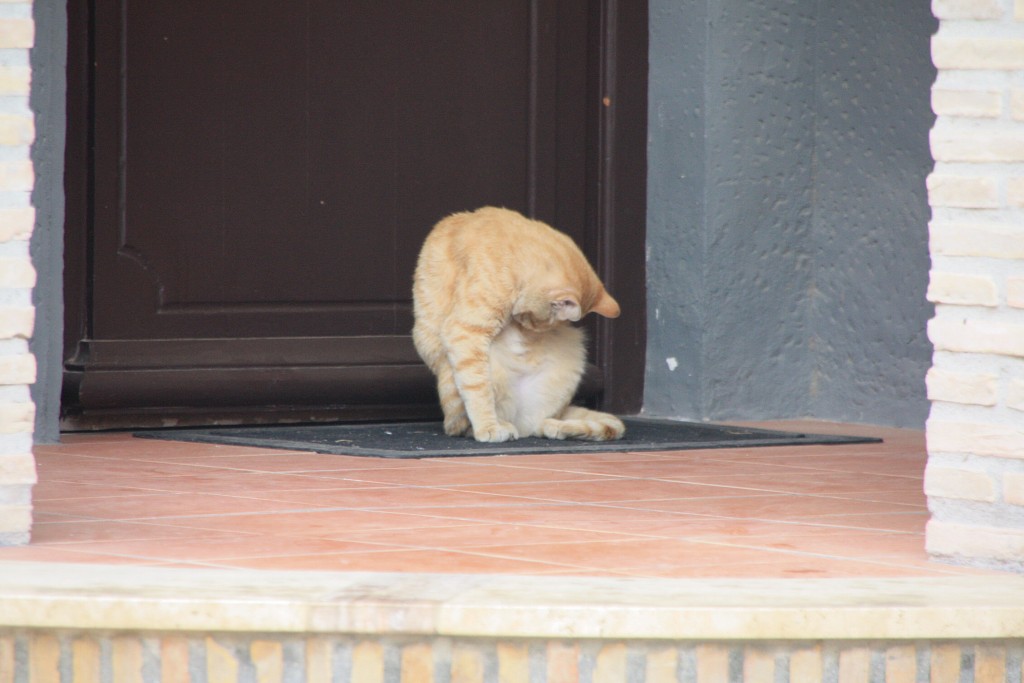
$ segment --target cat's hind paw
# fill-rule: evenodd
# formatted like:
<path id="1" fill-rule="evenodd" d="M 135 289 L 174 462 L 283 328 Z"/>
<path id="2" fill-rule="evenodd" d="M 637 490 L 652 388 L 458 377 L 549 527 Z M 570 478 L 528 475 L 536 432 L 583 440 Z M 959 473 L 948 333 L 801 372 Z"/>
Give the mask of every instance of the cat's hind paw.
<path id="1" fill-rule="evenodd" d="M 552 439 L 573 439 L 593 441 L 607 441 L 621 439 L 625 432 L 625 426 L 618 418 L 612 415 L 595 411 L 585 411 L 585 409 L 578 409 L 577 413 L 568 419 L 548 419 L 543 422 L 542 427 L 543 436 Z"/>
<path id="2" fill-rule="evenodd" d="M 518 439 L 519 435 L 518 430 L 510 423 L 503 421 L 498 421 L 497 423 L 479 428 L 474 428 L 473 435 L 477 441 L 482 442 L 498 443 Z"/>

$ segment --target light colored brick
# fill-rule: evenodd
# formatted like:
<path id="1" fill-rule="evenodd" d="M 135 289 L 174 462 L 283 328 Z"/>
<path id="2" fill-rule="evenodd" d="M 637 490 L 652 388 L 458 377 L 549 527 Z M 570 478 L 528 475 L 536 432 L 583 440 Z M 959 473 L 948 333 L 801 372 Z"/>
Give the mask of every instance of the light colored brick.
<path id="1" fill-rule="evenodd" d="M 985 37 L 955 37 L 943 35 L 941 33 L 932 37 L 931 50 L 934 65 L 939 69 L 988 70 L 1013 70 L 1024 69 L 1024 40 L 1009 38 Z"/>
<path id="2" fill-rule="evenodd" d="M 1002 114 L 1003 106 L 1002 94 L 998 91 L 982 90 L 960 90 L 936 88 L 931 91 L 932 108 L 935 114 L 942 116 L 947 116 L 981 118 L 997 118 Z"/>
<path id="3" fill-rule="evenodd" d="M 729 680 L 729 648 L 723 645 L 711 644 L 704 644 L 696 646 L 697 666 L 697 683 L 715 683 Z"/>
<path id="4" fill-rule="evenodd" d="M 994 307 L 998 305 L 998 289 L 994 279 L 987 275 L 978 275 L 937 271 L 931 271 L 927 294 L 928 300 L 933 302 L 960 305 L 974 305 Z"/>
<path id="5" fill-rule="evenodd" d="M 12 532 L 0 533 L 0 547 L 15 547 L 28 545 L 31 541 L 31 535 L 28 529 Z"/>
<path id="6" fill-rule="evenodd" d="M 19 453 L 18 454 L 0 455 L 0 486 L 31 486 L 37 482 L 36 473 L 36 465 L 31 454 Z"/>
<path id="7" fill-rule="evenodd" d="M 311 637 L 306 639 L 305 650 L 305 680 L 310 682 L 315 681 L 332 681 L 334 667 L 333 660 L 333 648 L 330 639 L 319 637 Z M 183 679 L 183 683 L 187 683 L 187 679 Z"/>
<path id="8" fill-rule="evenodd" d="M 915 683 L 917 670 L 916 651 L 915 647 L 911 645 L 896 645 L 888 648 L 886 652 L 885 683 Z"/>
<path id="9" fill-rule="evenodd" d="M 0 19 L 0 48 L 32 48 L 34 41 L 34 22 L 30 19 L 8 18 L 6 19 Z"/>
<path id="10" fill-rule="evenodd" d="M 11 434 L 0 434 L 0 456 L 20 455 L 32 452 L 32 435 L 27 433 L 13 433 Z M 22 386 L 21 388 L 27 389 L 28 387 Z"/>
<path id="11" fill-rule="evenodd" d="M 72 680 L 76 683 L 101 683 L 101 661 L 99 644 L 94 638 L 83 636 L 74 639 L 71 646 L 72 662 Z"/>
<path id="12" fill-rule="evenodd" d="M 22 258 L 0 258 L 0 288 L 25 289 L 34 287 L 36 280 L 36 272 L 30 260 Z"/>
<path id="13" fill-rule="evenodd" d="M 5 434 L 23 432 L 32 432 L 35 412 L 35 407 L 33 403 L 0 403 L 0 432 Z M 0 456 L 1 463 L 4 456 Z"/>
<path id="14" fill-rule="evenodd" d="M 774 652 L 768 649 L 748 646 L 744 649 L 743 664 L 743 683 L 775 683 L 775 657 Z"/>
<path id="15" fill-rule="evenodd" d="M 402 647 L 401 656 L 401 668 L 400 683 L 430 683 L 434 680 L 433 649 L 429 643 L 416 643 Z M 307 677 L 307 680 L 320 680 L 318 679 L 311 679 Z M 329 680 L 327 676 L 321 680 Z"/>
<path id="16" fill-rule="evenodd" d="M 190 678 L 189 657 L 189 645 L 187 637 L 181 636 L 165 635 L 160 640 L 160 683 L 189 683 Z"/>
<path id="17" fill-rule="evenodd" d="M 926 376 L 927 395 L 930 400 L 976 405 L 992 406 L 997 403 L 998 381 L 998 375 L 986 373 L 960 372 L 932 367 L 928 372 Z"/>
<path id="18" fill-rule="evenodd" d="M 975 646 L 975 659 L 974 680 L 978 683 L 984 683 L 990 681 L 1002 683 L 1006 680 L 1006 664 L 1007 652 L 1004 646 L 996 644 L 984 644 Z"/>
<path id="19" fill-rule="evenodd" d="M 0 454 L 0 485 L 31 485 L 36 483 L 36 463 L 31 453 Z"/>
<path id="20" fill-rule="evenodd" d="M 839 652 L 839 664 L 838 683 L 869 683 L 871 666 L 871 651 L 864 647 L 848 647 Z"/>
<path id="21" fill-rule="evenodd" d="M 789 665 L 790 673 L 789 680 L 794 682 L 799 681 L 817 682 L 823 680 L 823 659 L 821 646 L 797 649 L 791 652 Z"/>
<path id="22" fill-rule="evenodd" d="M 452 649 L 451 662 L 451 683 L 484 683 L 485 666 L 481 652 L 476 647 L 461 645 L 457 645 Z M 353 670 L 353 680 L 365 680 L 369 683 L 383 683 L 382 672 L 381 668 L 381 678 L 357 678 Z"/>
<path id="23" fill-rule="evenodd" d="M 946 681 L 954 682 L 960 681 L 962 653 L 959 643 L 934 643 L 931 648 L 930 679 L 938 683 Z"/>
<path id="24" fill-rule="evenodd" d="M 29 681 L 60 681 L 60 641 L 55 635 L 40 632 L 29 636 Z"/>
<path id="25" fill-rule="evenodd" d="M 547 657 L 546 680 L 550 683 L 574 683 L 580 679 L 579 662 L 579 649 L 577 645 L 566 644 L 557 642 L 547 644 L 546 653 Z"/>
<path id="26" fill-rule="evenodd" d="M 34 207 L 0 208 L 0 243 L 16 240 L 28 240 L 33 230 L 35 218 L 35 212 Z"/>
<path id="27" fill-rule="evenodd" d="M 933 221 L 930 225 L 930 246 L 932 254 L 954 256 L 973 256 L 1006 259 L 1024 258 L 1024 226 L 1013 223 L 968 223 Z"/>
<path id="28" fill-rule="evenodd" d="M 1018 177 L 1012 177 L 1007 179 L 1006 184 L 1006 196 L 1007 204 L 1011 206 L 1024 206 L 1024 178 Z"/>
<path id="29" fill-rule="evenodd" d="M 237 657 L 231 647 L 223 645 L 212 637 L 207 636 L 205 640 L 206 662 L 206 678 L 211 681 L 238 681 L 239 665 Z"/>
<path id="30" fill-rule="evenodd" d="M 597 655 L 592 679 L 594 683 L 619 683 L 627 680 L 627 650 L 625 644 L 609 644 L 602 647 Z M 528 679 L 514 683 L 528 683 Z"/>
<path id="31" fill-rule="evenodd" d="M 1024 411 L 1024 380 L 1013 378 L 1007 381 L 1006 386 L 1004 400 L 1006 406 L 1012 409 L 1020 411 Z"/>
<path id="32" fill-rule="evenodd" d="M 12 508 L 27 508 L 31 514 L 32 502 L 33 484 L 22 484 L 6 483 L 0 482 L 0 504 Z"/>
<path id="33" fill-rule="evenodd" d="M 498 643 L 496 647 L 498 662 L 498 676 L 500 683 L 530 683 L 529 662 L 529 649 L 526 644 L 518 643 Z"/>
<path id="34" fill-rule="evenodd" d="M 1010 109 L 1011 117 L 1015 120 L 1024 120 L 1024 89 L 1015 88 L 1011 90 L 1010 97 Z"/>
<path id="35" fill-rule="evenodd" d="M 28 96 L 30 92 L 31 82 L 31 71 L 29 67 L 0 65 L 0 95 L 5 96 Z"/>
<path id="36" fill-rule="evenodd" d="M 1008 277 L 1006 281 L 1006 304 L 1015 308 L 1024 308 L 1024 278 L 1018 277 Z"/>
<path id="37" fill-rule="evenodd" d="M 999 0 L 932 0 L 932 12 L 935 17 L 942 19 L 991 19 L 1001 17 L 1003 13 L 1002 4 Z"/>
<path id="38" fill-rule="evenodd" d="M 384 683 L 384 656 L 382 644 L 369 641 L 365 641 L 358 644 L 353 648 L 352 671 L 352 680 L 365 681 L 369 683 Z M 457 679 L 453 676 L 453 681 Z"/>
<path id="39" fill-rule="evenodd" d="M 122 636 L 111 638 L 111 652 L 113 679 L 116 683 L 146 683 L 143 676 L 143 655 L 141 639 L 134 636 Z M 211 677 L 210 680 L 217 680 Z"/>
<path id="40" fill-rule="evenodd" d="M 649 651 L 646 657 L 644 683 L 677 683 L 678 653 L 674 647 L 666 647 L 659 650 Z"/>
<path id="41" fill-rule="evenodd" d="M 11 356 L 0 356 L 0 385 L 23 385 L 35 383 L 36 373 L 35 357 L 30 354 L 20 354 Z"/>
<path id="42" fill-rule="evenodd" d="M 26 339 L 31 338 L 34 329 L 35 311 L 34 307 L 11 307 L 9 308 L 0 308 L 0 339 L 22 338 Z"/>
<path id="43" fill-rule="evenodd" d="M 945 316 L 933 318 L 928 324 L 928 335 L 936 350 L 991 354 L 1018 357 L 1024 357 L 1024 324 L 1005 323 L 993 320 L 981 320 L 970 318 Z"/>
<path id="44" fill-rule="evenodd" d="M 927 446 L 930 454 L 945 453 L 971 454 L 1024 459 L 1024 428 L 1020 427 L 985 423 L 960 422 L 930 419 L 927 425 Z"/>
<path id="45" fill-rule="evenodd" d="M 1002 476 L 1003 492 L 1003 498 L 1005 502 L 1010 504 L 1024 506 L 1024 474 L 1020 473 L 1007 473 Z"/>
<path id="46" fill-rule="evenodd" d="M 930 146 L 933 158 L 937 161 L 948 162 L 998 163 L 1024 161 L 1024 131 L 1008 130 L 1002 131 L 966 132 L 949 126 L 935 127 L 930 134 Z"/>
<path id="47" fill-rule="evenodd" d="M 31 514 L 32 510 L 31 506 L 27 505 L 0 505 L 0 534 L 4 534 L 25 531 L 31 528 L 32 518 Z"/>
<path id="48" fill-rule="evenodd" d="M 0 113 L 0 145 L 17 146 L 26 146 L 32 143 L 34 139 L 35 132 L 33 119 L 29 116 L 5 115 Z"/>
<path id="49" fill-rule="evenodd" d="M 1024 530 L 998 527 L 987 527 L 940 521 L 933 518 L 927 525 L 926 534 L 926 549 L 931 555 L 946 556 L 957 556 L 1014 563 L 1020 563 L 1024 557 Z"/>
<path id="50" fill-rule="evenodd" d="M 284 668 L 283 648 L 281 642 L 265 640 L 254 640 L 250 645 L 250 655 L 255 671 L 257 683 L 278 683 L 283 680 Z"/>
<path id="51" fill-rule="evenodd" d="M 28 159 L 21 161 L 12 161 L 0 162 L 0 191 L 31 191 L 34 185 L 34 174 L 32 164 Z"/>
<path id="52" fill-rule="evenodd" d="M 16 658 L 16 649 L 14 637 L 10 635 L 0 635 L 0 683 L 13 683 L 15 678 Z"/>
<path id="53" fill-rule="evenodd" d="M 996 484 L 990 476 L 982 472 L 946 467 L 941 467 L 929 464 L 926 469 L 924 484 L 926 496 L 992 502 L 996 501 Z"/>
<path id="54" fill-rule="evenodd" d="M 994 178 L 981 176 L 962 176 L 933 173 L 927 177 L 927 187 L 930 205 L 937 207 L 966 208 L 995 208 L 999 206 L 998 185 Z"/>

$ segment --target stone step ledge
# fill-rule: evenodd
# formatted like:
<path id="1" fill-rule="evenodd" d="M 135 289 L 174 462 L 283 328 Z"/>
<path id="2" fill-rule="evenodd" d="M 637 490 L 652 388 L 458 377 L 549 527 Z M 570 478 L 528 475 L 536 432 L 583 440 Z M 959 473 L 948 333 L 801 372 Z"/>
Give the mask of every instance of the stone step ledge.
<path id="1" fill-rule="evenodd" d="M 396 573 L 361 573 L 158 568 L 86 564 L 3 562 L 0 568 L 0 628 L 211 633 L 335 634 L 444 637 L 698 641 L 829 640 L 838 639 L 872 641 L 1018 639 L 1024 637 L 1024 576 L 997 576 L 884 579 L 689 580 Z"/>

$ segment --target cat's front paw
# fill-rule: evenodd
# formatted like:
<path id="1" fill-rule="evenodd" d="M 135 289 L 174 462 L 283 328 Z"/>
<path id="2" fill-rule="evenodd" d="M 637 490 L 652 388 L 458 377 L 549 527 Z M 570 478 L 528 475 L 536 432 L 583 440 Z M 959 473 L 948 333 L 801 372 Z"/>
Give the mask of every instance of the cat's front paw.
<path id="1" fill-rule="evenodd" d="M 518 439 L 519 435 L 518 430 L 510 423 L 503 421 L 498 421 L 497 423 L 479 428 L 474 429 L 474 438 L 478 441 L 483 442 L 498 443 Z"/>

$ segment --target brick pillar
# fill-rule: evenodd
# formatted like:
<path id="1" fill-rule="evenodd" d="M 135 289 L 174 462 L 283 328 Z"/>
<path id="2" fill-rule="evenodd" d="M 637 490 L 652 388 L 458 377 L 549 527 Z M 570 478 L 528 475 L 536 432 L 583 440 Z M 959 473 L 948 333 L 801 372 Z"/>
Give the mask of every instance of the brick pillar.
<path id="1" fill-rule="evenodd" d="M 933 10 L 941 24 L 931 46 L 938 75 L 931 96 L 937 118 L 930 139 L 935 168 L 927 182 L 932 215 L 930 238 L 932 265 L 928 298 L 937 305 L 928 332 L 934 347 L 933 365 L 926 380 L 932 405 L 927 427 L 928 455 L 925 485 L 932 517 L 927 530 L 927 551 L 936 560 L 1024 571 L 1024 0 L 933 0 Z"/>
<path id="2" fill-rule="evenodd" d="M 36 479 L 32 448 L 34 408 L 28 387 L 35 381 L 35 361 L 27 345 L 35 324 L 32 297 L 35 275 L 29 252 L 29 238 L 33 228 L 35 213 L 30 201 L 34 178 L 30 149 L 34 136 L 34 119 L 29 104 L 30 76 L 29 53 L 34 37 L 31 2 L 8 2 L 0 0 L 0 546 L 28 542 L 31 520 L 31 489 Z"/>

